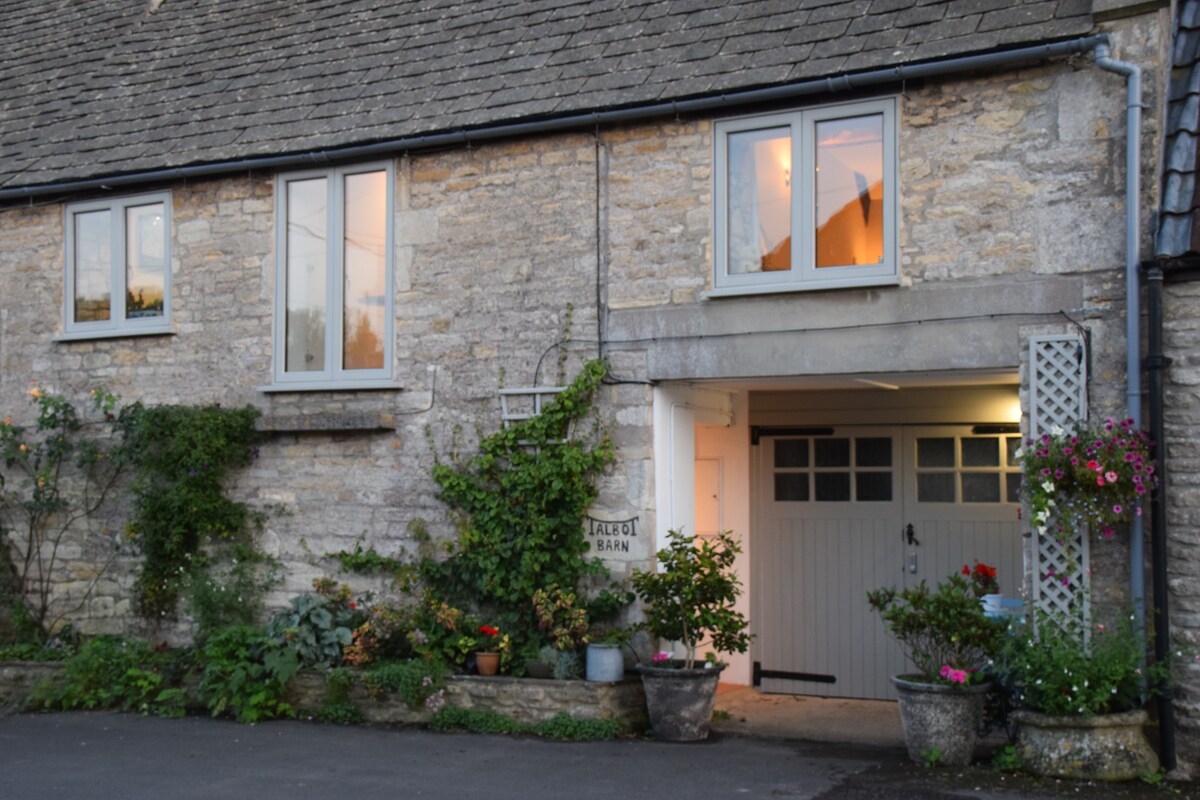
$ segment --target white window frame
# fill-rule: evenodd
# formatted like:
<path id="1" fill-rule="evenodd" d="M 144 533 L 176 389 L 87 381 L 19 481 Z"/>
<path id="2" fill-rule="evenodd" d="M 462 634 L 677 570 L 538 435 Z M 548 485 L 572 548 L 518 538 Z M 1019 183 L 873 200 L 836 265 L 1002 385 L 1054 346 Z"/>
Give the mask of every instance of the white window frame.
<path id="1" fill-rule="evenodd" d="M 153 193 L 68 204 L 64 210 L 65 271 L 63 304 L 64 310 L 64 335 L 55 338 L 59 341 L 97 338 L 171 334 L 172 200 L 169 192 Z M 163 270 L 163 312 L 160 316 L 126 319 L 126 209 L 155 204 L 163 204 L 164 247 Z M 78 214 L 109 210 L 111 217 L 111 263 L 109 320 L 75 321 L 76 260 L 75 218 Z"/>
<path id="2" fill-rule="evenodd" d="M 709 297 L 817 290 L 864 286 L 893 285 L 899 282 L 897 236 L 899 197 L 896 116 L 898 107 L 894 97 L 875 100 L 802 109 L 789 112 L 718 121 L 714 127 L 714 201 L 713 288 L 704 294 Z M 881 264 L 816 268 L 815 263 L 815 214 L 814 181 L 798 178 L 815 174 L 815 133 L 817 123 L 826 120 L 875 115 L 882 115 L 883 135 L 883 234 L 884 256 Z M 792 146 L 793 180 L 791 219 L 791 270 L 728 274 L 728 138 L 731 133 L 778 127 L 790 128 Z"/>
<path id="3" fill-rule="evenodd" d="M 285 391 L 400 388 L 393 380 L 394 338 L 394 286 L 395 171 L 393 162 L 387 161 L 281 174 L 276 176 L 276 274 L 273 331 L 273 385 L 260 387 L 262 391 Z M 343 289 L 344 188 L 346 176 L 371 172 L 384 172 L 386 184 L 386 211 L 384 301 L 384 347 L 383 366 L 378 369 L 347 370 L 340 367 L 344 316 Z M 326 178 L 327 189 L 328 239 L 326 245 L 327 274 L 326 299 L 325 369 L 321 371 L 286 372 L 287 192 L 288 182 Z"/>

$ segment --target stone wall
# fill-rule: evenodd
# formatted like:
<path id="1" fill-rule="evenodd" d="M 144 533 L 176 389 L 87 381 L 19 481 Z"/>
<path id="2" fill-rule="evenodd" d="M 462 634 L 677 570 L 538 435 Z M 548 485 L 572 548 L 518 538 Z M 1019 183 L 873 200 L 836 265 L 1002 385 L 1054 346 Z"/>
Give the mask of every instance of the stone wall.
<path id="1" fill-rule="evenodd" d="M 1165 390 L 1166 462 L 1168 577 L 1170 592 L 1168 611 L 1174 640 L 1172 646 L 1182 653 L 1176 672 L 1178 699 L 1176 703 L 1181 753 L 1200 753 L 1200 665 L 1193 659 L 1200 651 L 1200 282 L 1168 285 L 1164 305 L 1164 347 L 1172 362 L 1168 370 Z"/>
<path id="2" fill-rule="evenodd" d="M 456 675 L 449 678 L 444 697 L 446 705 L 455 708 L 482 710 L 498 713 L 521 723 L 539 723 L 563 713 L 575 719 L 614 720 L 636 731 L 646 724 L 645 695 L 641 680 L 636 678 L 613 682 L 574 680 L 550 680 L 501 676 L 489 677 Z M 434 712 L 427 708 L 412 709 L 396 696 L 374 697 L 357 681 L 349 692 L 349 700 L 359 706 L 368 722 L 380 724 L 426 724 L 433 718 Z M 314 714 L 321 707 L 325 692 L 324 675 L 304 670 L 288 686 L 288 700 L 303 714 Z"/>

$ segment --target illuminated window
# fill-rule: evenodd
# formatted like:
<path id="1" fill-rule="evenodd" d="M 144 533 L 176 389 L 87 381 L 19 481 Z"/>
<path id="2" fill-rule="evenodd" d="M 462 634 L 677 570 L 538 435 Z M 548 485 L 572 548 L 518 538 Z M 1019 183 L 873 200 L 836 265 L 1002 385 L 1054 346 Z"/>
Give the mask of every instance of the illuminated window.
<path id="1" fill-rule="evenodd" d="M 170 197 L 166 193 L 75 204 L 68 206 L 66 212 L 66 258 L 65 325 L 66 338 L 169 332 L 169 287 Z"/>
<path id="2" fill-rule="evenodd" d="M 299 388 L 390 379 L 392 324 L 392 168 L 388 164 L 280 176 L 278 190 L 276 354 L 276 384 Z"/>
<path id="3" fill-rule="evenodd" d="M 895 102 L 891 99 L 719 122 L 716 126 L 716 157 L 715 184 L 716 220 L 714 294 L 788 291 L 890 283 L 896 280 Z"/>

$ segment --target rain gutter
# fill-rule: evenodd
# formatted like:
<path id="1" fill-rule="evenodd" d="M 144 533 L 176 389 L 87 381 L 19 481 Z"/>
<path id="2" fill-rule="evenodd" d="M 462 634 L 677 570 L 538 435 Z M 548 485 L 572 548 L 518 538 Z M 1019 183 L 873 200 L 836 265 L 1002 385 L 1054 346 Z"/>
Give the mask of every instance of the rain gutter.
<path id="1" fill-rule="evenodd" d="M 573 114 L 546 119 L 489 125 L 480 128 L 415 135 L 365 144 L 301 153 L 253 157 L 101 177 L 0 189 L 0 202 L 88 191 L 122 189 L 127 187 L 255 170 L 291 169 L 323 164 L 480 143 L 493 140 L 584 129 L 667 116 L 726 111 L 747 105 L 781 102 L 819 94 L 830 94 L 948 75 L 974 70 L 1014 66 L 1053 58 L 1091 52 L 1108 45 L 1107 35 L 1092 36 L 1008 50 L 807 80 L 791 84 L 646 105 Z"/>

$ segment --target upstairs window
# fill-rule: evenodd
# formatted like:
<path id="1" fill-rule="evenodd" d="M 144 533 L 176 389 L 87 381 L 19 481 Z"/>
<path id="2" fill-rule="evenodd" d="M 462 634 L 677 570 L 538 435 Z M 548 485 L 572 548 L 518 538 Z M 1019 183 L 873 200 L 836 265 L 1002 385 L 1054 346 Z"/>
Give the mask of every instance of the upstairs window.
<path id="1" fill-rule="evenodd" d="M 791 291 L 894 283 L 897 277 L 896 224 L 897 219 L 895 101 L 890 99 L 718 122 L 716 128 L 714 295 Z"/>
<path id="2" fill-rule="evenodd" d="M 355 387 L 374 382 L 384 385 L 391 377 L 393 322 L 392 275 L 392 166 L 388 164 L 350 167 L 281 176 L 278 184 L 277 287 L 275 349 L 275 382 L 278 387 L 300 388 Z"/>
<path id="3" fill-rule="evenodd" d="M 167 193 L 71 204 L 66 210 L 66 230 L 65 331 L 68 338 L 168 332 L 170 323 L 170 197 Z"/>

